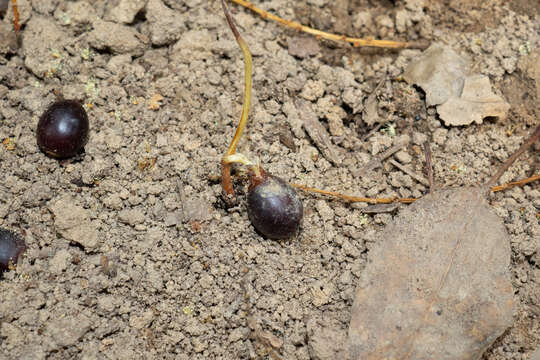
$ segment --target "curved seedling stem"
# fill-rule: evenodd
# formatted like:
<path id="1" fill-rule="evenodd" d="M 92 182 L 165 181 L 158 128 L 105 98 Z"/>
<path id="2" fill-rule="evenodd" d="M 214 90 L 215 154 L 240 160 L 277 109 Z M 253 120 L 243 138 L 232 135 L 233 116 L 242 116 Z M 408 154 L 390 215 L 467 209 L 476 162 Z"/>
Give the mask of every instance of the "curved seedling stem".
<path id="1" fill-rule="evenodd" d="M 222 0 L 222 4 L 225 16 L 230 27 L 243 53 L 245 66 L 245 83 L 242 114 L 241 113 L 241 118 L 233 138 L 228 149 L 223 158 L 235 154 L 240 139 L 246 126 L 251 100 L 252 76 L 252 60 L 250 51 L 247 44 L 239 33 L 236 27 L 225 2 L 225 0 Z M 222 188 L 227 195 L 234 196 L 234 192 L 230 172 L 231 162 L 227 162 L 222 159 Z"/>
<path id="2" fill-rule="evenodd" d="M 429 42 L 403 42 L 388 40 L 379 40 L 368 38 L 356 38 L 329 33 L 308 27 L 294 21 L 283 19 L 254 6 L 251 2 L 242 0 L 231 0 L 235 3 L 251 10 L 259 15 L 264 19 L 269 19 L 277 22 L 283 26 L 299 31 L 305 32 L 315 36 L 318 38 L 322 38 L 338 42 L 346 42 L 351 44 L 356 47 L 372 47 L 385 48 L 402 49 L 406 48 L 425 49 L 429 46 Z"/>
<path id="3" fill-rule="evenodd" d="M 19 11 L 18 10 L 17 1 L 15 0 L 11 0 L 14 18 L 13 21 L 14 29 L 17 34 L 21 27 L 19 20 L 20 21 Z"/>

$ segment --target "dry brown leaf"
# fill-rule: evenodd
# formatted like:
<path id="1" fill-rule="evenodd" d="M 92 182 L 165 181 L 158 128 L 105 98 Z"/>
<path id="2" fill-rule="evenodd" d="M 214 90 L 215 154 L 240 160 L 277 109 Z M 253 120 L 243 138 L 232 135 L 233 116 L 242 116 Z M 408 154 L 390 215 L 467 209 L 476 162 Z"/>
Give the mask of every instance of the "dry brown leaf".
<path id="1" fill-rule="evenodd" d="M 15 143 L 13 139 L 11 138 L 7 138 L 3 140 L 2 143 L 8 151 L 11 151 L 15 149 Z"/>
<path id="2" fill-rule="evenodd" d="M 438 106 L 437 110 L 441 118 L 447 126 L 454 126 L 469 125 L 474 121 L 480 125 L 485 117 L 492 117 L 505 118 L 510 106 L 503 98 L 493 93 L 491 87 L 490 82 L 488 77 L 484 75 L 474 75 L 466 78 L 461 96 L 457 97 L 453 96 L 443 104 Z"/>
<path id="3" fill-rule="evenodd" d="M 450 47 L 438 44 L 433 44 L 408 66 L 403 74 L 403 78 L 410 84 L 417 84 L 426 92 L 426 102 L 428 106 L 437 105 L 444 103 L 453 96 L 459 96 L 462 91 L 465 76 L 468 74 L 470 66 L 468 61 L 460 56 Z"/>
<path id="4" fill-rule="evenodd" d="M 369 263 L 361 277 L 353 307 L 349 333 L 349 348 L 353 359 L 436 359 L 440 360 L 477 359 L 512 322 L 513 294 L 508 267 L 510 259 L 510 242 L 503 223 L 490 208 L 479 188 L 454 190 L 442 190 L 426 196 L 400 212 L 393 223 L 385 228 L 376 246 L 369 254 Z"/>
<path id="5" fill-rule="evenodd" d="M 298 99 L 296 104 L 300 118 L 302 119 L 304 128 L 317 147 L 328 161 L 329 161 L 336 165 L 341 165 L 341 160 L 338 148 L 332 144 L 327 129 L 320 123 L 316 114 L 312 108 L 312 103 Z"/>
<path id="6" fill-rule="evenodd" d="M 148 109 L 153 110 L 157 110 L 159 109 L 161 105 L 160 102 L 164 99 L 162 95 L 158 94 L 155 94 L 149 99 L 148 104 Z"/>

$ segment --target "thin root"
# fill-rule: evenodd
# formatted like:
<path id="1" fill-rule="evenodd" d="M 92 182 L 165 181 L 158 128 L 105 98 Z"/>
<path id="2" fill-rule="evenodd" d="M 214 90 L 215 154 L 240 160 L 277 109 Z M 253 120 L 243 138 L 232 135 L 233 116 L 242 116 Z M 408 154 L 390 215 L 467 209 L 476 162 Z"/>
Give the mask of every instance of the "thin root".
<path id="1" fill-rule="evenodd" d="M 338 42 L 346 42 L 351 44 L 356 47 L 373 47 L 384 48 L 403 49 L 407 48 L 420 49 L 426 49 L 430 44 L 426 42 L 403 42 L 388 40 L 379 40 L 368 38 L 354 38 L 343 35 L 340 35 L 329 33 L 308 27 L 294 21 L 284 19 L 258 8 L 249 1 L 239 0 L 231 0 L 235 3 L 251 10 L 259 15 L 264 19 L 269 19 L 277 22 L 283 26 L 290 28 L 294 30 L 301 31 L 313 35 L 318 39 L 322 38 Z"/>
<path id="2" fill-rule="evenodd" d="M 492 192 L 497 192 L 505 190 L 515 186 L 522 186 L 528 183 L 535 181 L 540 180 L 540 174 L 538 175 L 532 176 L 528 178 L 519 180 L 518 181 L 510 182 L 507 183 L 499 186 L 495 186 L 491 187 Z"/>
<path id="3" fill-rule="evenodd" d="M 307 192 L 317 193 L 334 197 L 343 200 L 347 202 L 364 202 L 374 204 L 386 204 L 395 202 L 406 203 L 412 203 L 418 199 L 412 198 L 369 198 L 350 196 L 346 195 L 336 192 L 324 190 L 308 187 L 304 185 L 292 183 L 291 186 Z"/>
<path id="4" fill-rule="evenodd" d="M 493 187 L 495 184 L 504 173 L 515 161 L 519 156 L 530 148 L 534 143 L 540 139 L 540 125 L 538 125 L 534 131 L 530 136 L 512 156 L 511 155 L 488 182 L 487 185 L 489 187 Z"/>
<path id="5" fill-rule="evenodd" d="M 402 203 L 412 203 L 419 199 L 413 198 L 368 198 L 345 195 L 338 192 L 324 190 L 308 187 L 304 185 L 292 183 L 291 186 L 306 192 L 321 194 L 333 197 L 348 202 L 363 202 L 373 204 L 385 204 L 397 202 Z M 540 180 L 540 174 L 527 178 L 512 182 L 507 183 L 503 185 L 491 187 L 491 191 L 496 192 L 505 190 L 515 186 L 521 186 L 534 181 Z"/>

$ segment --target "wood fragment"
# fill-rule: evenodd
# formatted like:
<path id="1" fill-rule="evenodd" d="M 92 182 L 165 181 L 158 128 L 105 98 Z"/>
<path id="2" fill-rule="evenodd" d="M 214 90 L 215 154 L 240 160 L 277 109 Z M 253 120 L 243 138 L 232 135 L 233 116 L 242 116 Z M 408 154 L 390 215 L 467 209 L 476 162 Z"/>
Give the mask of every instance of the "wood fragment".
<path id="1" fill-rule="evenodd" d="M 428 177 L 430 192 L 433 192 L 435 188 L 434 187 L 433 167 L 432 166 L 432 156 L 430 147 L 429 142 L 426 141 L 424 144 L 424 148 L 426 161 L 426 169 Z"/>
<path id="2" fill-rule="evenodd" d="M 361 212 L 365 214 L 369 214 L 388 213 L 393 212 L 399 207 L 399 203 L 393 203 L 389 204 L 378 204 L 370 205 L 365 208 L 361 209 Z"/>
<path id="3" fill-rule="evenodd" d="M 337 148 L 331 143 L 330 136 L 324 126 L 320 123 L 316 114 L 312 108 L 312 104 L 304 100 L 298 99 L 296 104 L 300 118 L 302 119 L 304 128 L 317 147 L 326 159 L 336 165 L 341 165 L 341 159 Z"/>
<path id="4" fill-rule="evenodd" d="M 377 85 L 375 89 L 369 94 L 366 100 L 363 112 L 362 113 L 362 119 L 364 123 L 370 126 L 376 123 L 383 125 L 387 122 L 379 116 L 378 111 L 377 93 L 386 81 L 386 78 L 383 78 Z"/>
<path id="5" fill-rule="evenodd" d="M 383 123 L 378 123 L 373 129 L 368 132 L 365 136 L 361 138 L 361 141 L 364 142 L 376 133 L 383 125 Z"/>
<path id="6" fill-rule="evenodd" d="M 402 165 L 398 162 L 390 158 L 389 163 L 390 163 L 397 168 L 411 177 L 424 185 L 429 186 L 430 184 L 428 180 L 427 180 L 423 177 L 413 172 L 413 171 Z"/>
<path id="7" fill-rule="evenodd" d="M 428 41 L 407 42 L 403 42 L 388 40 L 378 40 L 370 38 L 354 38 L 343 35 L 340 35 L 329 33 L 308 27 L 294 21 L 283 19 L 254 6 L 251 2 L 242 0 L 231 0 L 235 3 L 251 10 L 259 15 L 264 19 L 269 19 L 277 22 L 283 26 L 290 28 L 294 30 L 301 31 L 313 35 L 318 39 L 322 38 L 333 41 L 350 43 L 355 47 L 373 47 L 399 49 L 403 49 L 407 48 L 412 49 L 426 49 L 429 45 Z"/>
<path id="8" fill-rule="evenodd" d="M 371 160 L 362 168 L 362 172 L 367 172 L 375 169 L 382 166 L 382 161 L 383 161 L 406 146 L 406 143 L 399 143 L 395 145 L 394 145 L 386 150 L 382 153 L 372 160 Z"/>

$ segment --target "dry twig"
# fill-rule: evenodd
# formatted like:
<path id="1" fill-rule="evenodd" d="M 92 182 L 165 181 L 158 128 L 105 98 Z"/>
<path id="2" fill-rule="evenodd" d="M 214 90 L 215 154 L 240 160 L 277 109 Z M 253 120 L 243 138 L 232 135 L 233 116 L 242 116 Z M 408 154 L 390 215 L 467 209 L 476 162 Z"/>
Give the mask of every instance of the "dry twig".
<path id="1" fill-rule="evenodd" d="M 305 32 L 315 36 L 319 39 L 322 38 L 333 41 L 350 43 L 356 47 L 373 47 L 384 48 L 403 49 L 407 48 L 416 49 L 426 49 L 430 43 L 421 41 L 417 42 L 403 42 L 388 40 L 378 40 L 370 38 L 354 38 L 343 35 L 339 35 L 326 32 L 308 27 L 294 21 L 284 19 L 258 8 L 249 1 L 239 0 L 231 0 L 235 3 L 251 10 L 259 15 L 264 19 L 269 19 L 277 22 L 283 26 L 299 31 Z"/>

